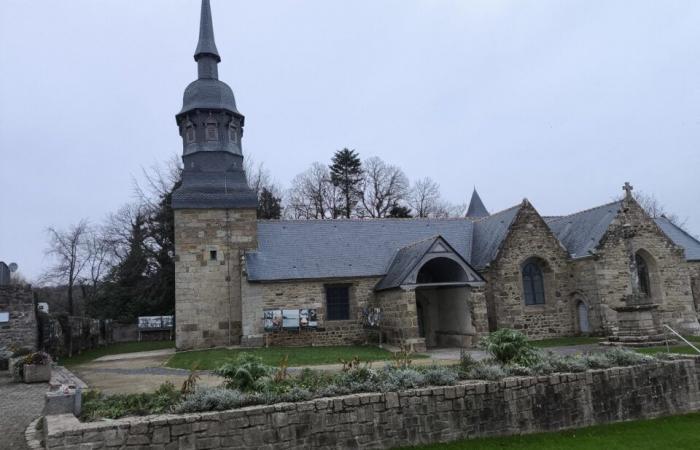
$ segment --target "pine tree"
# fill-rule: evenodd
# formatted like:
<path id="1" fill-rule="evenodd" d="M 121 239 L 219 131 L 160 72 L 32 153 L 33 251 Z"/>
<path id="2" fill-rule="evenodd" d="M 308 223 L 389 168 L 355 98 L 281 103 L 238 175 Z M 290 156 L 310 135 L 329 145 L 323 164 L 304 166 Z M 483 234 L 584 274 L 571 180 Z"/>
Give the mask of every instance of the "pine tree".
<path id="1" fill-rule="evenodd" d="M 389 213 L 388 217 L 393 218 L 410 218 L 412 217 L 410 209 L 404 206 L 401 206 L 397 204 L 394 204 L 391 209 Z"/>
<path id="2" fill-rule="evenodd" d="M 332 164 L 330 165 L 331 179 L 332 184 L 341 190 L 343 204 L 339 207 L 346 218 L 351 217 L 352 212 L 359 199 L 360 191 L 359 187 L 362 180 L 362 164 L 357 152 L 344 148 L 342 150 L 336 151 L 332 159 Z"/>
<path id="3" fill-rule="evenodd" d="M 280 219 L 281 215 L 281 198 L 275 196 L 267 187 L 263 187 L 258 200 L 257 217 L 260 219 Z"/>

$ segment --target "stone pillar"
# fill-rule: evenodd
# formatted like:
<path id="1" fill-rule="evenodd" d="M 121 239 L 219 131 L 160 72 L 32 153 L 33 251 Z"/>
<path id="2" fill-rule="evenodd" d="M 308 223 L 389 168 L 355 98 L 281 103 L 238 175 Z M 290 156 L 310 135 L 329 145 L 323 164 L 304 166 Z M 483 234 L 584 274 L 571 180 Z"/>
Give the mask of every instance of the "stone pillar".
<path id="1" fill-rule="evenodd" d="M 262 320 L 263 302 L 263 288 L 261 284 L 257 283 L 249 283 L 245 278 L 245 272 L 242 278 L 242 297 L 244 301 L 242 303 L 242 330 L 241 345 L 247 347 L 259 347 L 264 345 L 264 332 Z"/>
<path id="2" fill-rule="evenodd" d="M 178 350 L 234 345 L 240 344 L 242 313 L 241 259 L 245 250 L 257 248 L 256 209 L 176 209 L 175 214 L 176 346 Z"/>
<path id="3" fill-rule="evenodd" d="M 488 314 L 485 287 L 469 287 L 468 303 L 469 305 L 473 329 L 475 333 L 475 339 L 472 345 L 476 346 L 481 337 L 488 335 L 489 331 Z"/>

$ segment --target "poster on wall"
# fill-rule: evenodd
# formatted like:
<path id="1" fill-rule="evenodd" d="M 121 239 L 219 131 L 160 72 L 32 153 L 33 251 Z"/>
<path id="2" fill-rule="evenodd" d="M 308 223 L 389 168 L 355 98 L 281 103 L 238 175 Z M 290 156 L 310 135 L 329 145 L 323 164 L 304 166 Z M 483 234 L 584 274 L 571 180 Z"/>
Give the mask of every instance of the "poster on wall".
<path id="1" fill-rule="evenodd" d="M 312 329 L 318 327 L 317 310 L 315 309 L 299 309 L 300 320 L 300 324 L 301 328 L 307 328 Z"/>
<path id="2" fill-rule="evenodd" d="M 380 327 L 382 316 L 382 312 L 380 308 L 363 308 L 363 324 L 365 328 L 371 328 L 375 329 Z"/>
<path id="3" fill-rule="evenodd" d="M 296 309 L 292 310 L 293 309 L 286 309 L 282 311 L 283 323 L 283 328 L 288 330 L 295 329 L 293 330 L 299 329 L 300 323 L 300 310 Z"/>
<path id="4" fill-rule="evenodd" d="M 269 332 L 281 330 L 283 321 L 282 316 L 282 310 L 263 310 L 264 327 L 265 331 Z"/>

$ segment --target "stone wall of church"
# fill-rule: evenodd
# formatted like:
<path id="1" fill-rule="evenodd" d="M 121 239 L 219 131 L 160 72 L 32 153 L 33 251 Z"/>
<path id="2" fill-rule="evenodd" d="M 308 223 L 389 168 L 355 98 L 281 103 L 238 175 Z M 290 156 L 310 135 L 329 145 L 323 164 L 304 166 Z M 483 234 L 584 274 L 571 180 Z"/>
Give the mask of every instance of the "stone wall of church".
<path id="1" fill-rule="evenodd" d="M 179 350 L 239 344 L 242 323 L 241 310 L 241 256 L 245 250 L 255 248 L 257 244 L 256 213 L 254 209 L 225 210 L 221 209 L 175 209 L 175 280 L 176 310 L 176 345 Z"/>
<path id="2" fill-rule="evenodd" d="M 417 351 L 421 351 L 425 349 L 425 339 L 419 336 L 418 320 L 417 315 L 416 292 L 412 291 L 400 289 L 392 289 L 376 293 L 375 304 L 382 309 L 382 331 L 388 343 L 395 345 L 399 345 L 406 344 L 413 347 Z"/>
<path id="3" fill-rule="evenodd" d="M 509 234 L 502 244 L 496 259 L 483 274 L 487 281 L 486 287 L 489 306 L 489 319 L 492 327 L 516 329 L 535 339 L 571 335 L 575 333 L 574 306 L 571 298 L 570 273 L 568 255 L 541 217 L 530 203 L 526 201 L 511 225 Z M 522 281 L 522 267 L 529 258 L 537 258 L 545 263 L 544 273 L 545 287 L 545 305 L 525 305 Z"/>
<path id="4" fill-rule="evenodd" d="M 630 254 L 642 250 L 652 257 L 649 266 L 651 290 L 650 300 L 659 305 L 658 310 L 660 323 L 667 323 L 683 332 L 696 334 L 700 333 L 700 329 L 691 292 L 691 274 L 682 249 L 673 244 L 635 201 L 625 202 L 626 208 L 610 225 L 597 250 L 595 259 L 596 275 L 602 310 L 605 311 L 625 304 L 625 298 L 633 293 L 633 288 L 636 278 L 634 266 L 630 264 Z"/>
<path id="5" fill-rule="evenodd" d="M 692 261 L 687 263 L 689 268 L 691 279 L 691 287 L 696 313 L 700 313 L 700 261 Z M 700 314 L 698 314 L 699 319 L 700 318 Z"/>
<path id="6" fill-rule="evenodd" d="M 354 278 L 350 279 L 337 279 L 256 283 L 244 282 L 244 316 L 246 321 L 243 332 L 245 345 L 256 346 L 262 345 L 285 346 L 305 346 L 316 345 L 320 346 L 366 344 L 369 337 L 362 324 L 362 311 L 372 302 L 374 294 L 373 289 L 380 278 Z M 263 309 L 317 309 L 319 326 L 317 330 L 283 331 L 271 333 L 264 333 L 262 319 Z M 326 307 L 325 288 L 329 285 L 348 285 L 350 297 L 350 320 L 326 320 Z"/>
<path id="7" fill-rule="evenodd" d="M 578 334 L 585 333 L 581 328 L 581 323 L 580 312 L 578 307 L 580 302 L 584 303 L 588 312 L 588 322 L 591 330 L 586 334 L 599 335 L 606 335 L 609 328 L 616 322 L 616 313 L 601 302 L 596 271 L 596 264 L 594 258 L 589 257 L 571 261 L 570 266 L 571 273 L 570 277 L 571 291 L 569 295 L 571 302 L 572 312 L 574 319 L 574 331 Z"/>

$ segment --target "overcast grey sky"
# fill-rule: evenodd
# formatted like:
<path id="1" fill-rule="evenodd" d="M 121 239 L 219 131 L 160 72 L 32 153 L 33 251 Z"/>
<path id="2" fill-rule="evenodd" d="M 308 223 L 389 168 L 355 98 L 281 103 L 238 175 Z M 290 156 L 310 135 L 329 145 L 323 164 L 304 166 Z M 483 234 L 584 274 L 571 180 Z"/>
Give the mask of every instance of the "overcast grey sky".
<path id="1" fill-rule="evenodd" d="M 346 146 L 401 166 L 411 179 L 429 175 L 440 183 L 444 197 L 453 202 L 465 202 L 475 184 L 491 212 L 510 207 L 526 197 L 545 215 L 569 213 L 604 203 L 621 194 L 622 182 L 629 180 L 637 189 L 654 194 L 672 211 L 685 218 L 691 231 L 700 234 L 700 1 L 368 1 L 248 1 L 212 0 L 216 40 L 222 59 L 219 76 L 233 88 L 239 109 L 246 117 L 244 148 L 284 186 L 314 161 L 326 162 L 335 150 Z M 198 30 L 199 0 L 0 0 L 0 190 L 0 259 L 18 262 L 23 273 L 34 279 L 48 263 L 43 257 L 47 226 L 64 227 L 86 216 L 95 223 L 133 198 L 132 179 L 140 176 L 141 168 L 161 163 L 182 150 L 173 115 L 180 109 L 183 89 L 197 76 L 193 56 Z"/>

